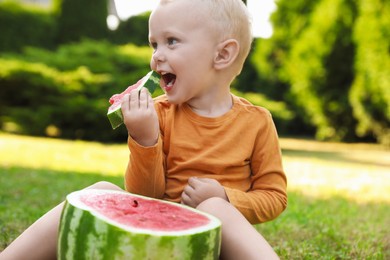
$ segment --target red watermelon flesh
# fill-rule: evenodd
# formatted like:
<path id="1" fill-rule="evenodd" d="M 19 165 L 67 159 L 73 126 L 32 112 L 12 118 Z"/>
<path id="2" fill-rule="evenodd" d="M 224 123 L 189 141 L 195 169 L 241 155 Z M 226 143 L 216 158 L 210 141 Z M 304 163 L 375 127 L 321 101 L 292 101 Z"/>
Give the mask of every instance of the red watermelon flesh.
<path id="1" fill-rule="evenodd" d="M 143 79 L 140 79 L 138 82 L 132 85 L 125 89 L 122 93 L 118 94 L 114 94 L 109 100 L 109 102 L 111 105 L 109 108 L 109 110 L 113 110 L 121 104 L 122 100 L 122 99 L 125 95 L 130 93 L 133 90 L 138 88 L 141 84 Z"/>
<path id="2" fill-rule="evenodd" d="M 118 193 L 112 194 L 91 194 L 80 197 L 80 201 L 100 214 L 120 224 L 128 226 L 132 226 L 139 229 L 143 229 L 143 228 L 156 231 L 183 231 L 206 225 L 210 222 L 209 218 L 192 211 L 173 204 L 162 203 L 158 201 L 132 196 L 128 194 L 125 195 Z"/>

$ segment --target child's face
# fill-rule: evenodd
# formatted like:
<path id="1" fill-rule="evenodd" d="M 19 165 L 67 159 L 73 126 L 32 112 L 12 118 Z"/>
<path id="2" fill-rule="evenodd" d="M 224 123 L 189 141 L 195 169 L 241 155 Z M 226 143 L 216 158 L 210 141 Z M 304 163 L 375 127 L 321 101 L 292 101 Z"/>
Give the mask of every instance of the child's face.
<path id="1" fill-rule="evenodd" d="M 209 93 L 213 84 L 213 60 L 216 55 L 217 51 L 218 38 L 216 33 L 211 31 L 210 21 L 204 13 L 198 1 L 182 0 L 160 4 L 157 8 L 151 15 L 149 23 L 149 41 L 154 50 L 151 62 L 151 68 L 156 71 L 162 74 L 161 85 L 167 96 L 170 103 L 180 104 L 201 98 Z"/>

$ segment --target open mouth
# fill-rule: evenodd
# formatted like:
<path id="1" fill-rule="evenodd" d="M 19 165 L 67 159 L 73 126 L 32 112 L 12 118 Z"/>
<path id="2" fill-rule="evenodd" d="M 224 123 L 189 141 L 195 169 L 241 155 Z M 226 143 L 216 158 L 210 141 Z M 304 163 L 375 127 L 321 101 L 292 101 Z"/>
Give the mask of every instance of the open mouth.
<path id="1" fill-rule="evenodd" d="M 176 80 L 176 75 L 175 75 L 171 73 L 167 73 L 167 74 L 162 75 L 162 78 L 165 84 L 164 84 L 165 86 L 164 87 L 166 91 L 169 91 L 173 86 Z"/>

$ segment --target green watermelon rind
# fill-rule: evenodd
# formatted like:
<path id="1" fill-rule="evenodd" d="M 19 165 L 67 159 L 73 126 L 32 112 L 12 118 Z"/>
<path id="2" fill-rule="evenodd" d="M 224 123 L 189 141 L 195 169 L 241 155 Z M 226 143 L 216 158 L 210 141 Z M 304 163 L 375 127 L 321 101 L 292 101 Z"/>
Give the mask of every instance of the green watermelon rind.
<path id="1" fill-rule="evenodd" d="M 153 71 L 151 71 L 147 74 L 146 74 L 137 90 L 140 91 L 143 87 L 147 88 L 150 93 L 153 94 L 155 90 L 159 85 L 160 80 L 160 76 L 157 72 Z M 121 109 L 121 105 L 119 104 L 115 109 L 111 110 L 109 109 L 107 113 L 107 116 L 113 129 L 115 129 L 120 126 L 123 122 L 123 117 Z"/>
<path id="2" fill-rule="evenodd" d="M 206 216 L 211 220 L 207 228 L 194 229 L 189 231 L 169 232 L 156 232 L 127 228 L 119 224 L 109 220 L 100 214 L 90 210 L 88 206 L 83 205 L 76 203 L 73 197 L 86 190 L 68 194 L 62 214 L 59 232 L 57 258 L 61 260 L 68 259 L 168 259 L 219 259 L 221 236 L 221 224 L 219 220 L 210 215 L 182 205 L 181 206 L 197 212 Z M 121 192 L 119 191 L 89 190 L 86 192 Z M 145 199 L 152 199 L 140 195 L 130 194 L 133 196 Z M 164 203 L 171 203 L 173 202 L 160 201 Z"/>

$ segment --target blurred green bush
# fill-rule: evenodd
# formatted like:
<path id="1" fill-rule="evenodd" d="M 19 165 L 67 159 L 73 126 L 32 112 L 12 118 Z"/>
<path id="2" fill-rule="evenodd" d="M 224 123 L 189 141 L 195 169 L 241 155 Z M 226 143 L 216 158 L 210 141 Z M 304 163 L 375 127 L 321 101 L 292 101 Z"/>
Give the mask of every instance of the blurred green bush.
<path id="1" fill-rule="evenodd" d="M 84 38 L 95 39 L 103 39 L 107 37 L 109 32 L 106 21 L 108 14 L 108 1 L 106 0 L 93 1 L 89 0 L 53 0 L 54 4 L 53 13 L 57 20 L 58 32 L 56 36 L 57 45 L 72 42 L 77 42 Z"/>
<path id="2" fill-rule="evenodd" d="M 0 3 L 0 52 L 5 51 L 20 51 L 25 46 L 38 46 L 42 48 L 53 48 L 55 45 L 55 39 L 57 32 L 57 24 L 55 18 L 49 10 L 30 6 L 21 5 L 17 3 L 8 1 Z"/>
<path id="3" fill-rule="evenodd" d="M 111 43 L 121 44 L 132 43 L 139 46 L 149 46 L 148 33 L 149 33 L 148 28 L 148 23 L 150 12 L 147 12 L 142 14 L 128 18 L 127 20 L 121 21 L 117 29 L 109 32 L 109 38 Z"/>
<path id="4" fill-rule="evenodd" d="M 23 4 L 14 0 L 0 1 L 0 52 L 20 52 L 26 47 L 38 47 L 52 50 L 66 43 L 76 43 L 84 39 L 106 40 L 112 43 L 121 45 L 131 43 L 140 46 L 148 46 L 148 20 L 150 12 L 128 18 L 127 20 L 121 21 L 117 29 L 113 31 L 108 30 L 106 20 L 108 11 L 106 1 L 99 1 L 97 2 L 73 0 L 69 1 L 58 0 L 54 0 L 52 8 L 43 8 L 38 6 Z"/>
<path id="5" fill-rule="evenodd" d="M 96 41 L 86 40 L 76 44 L 62 45 L 57 51 L 52 51 L 35 48 L 28 48 L 21 54 L 10 53 L 2 54 L 0 58 L 0 125 L 3 130 L 32 135 L 41 135 L 58 136 L 64 138 L 106 141 L 122 140 L 127 137 L 124 129 L 112 131 L 106 115 L 109 104 L 108 99 L 115 93 L 121 92 L 130 84 L 135 82 L 149 71 L 149 60 L 151 52 L 149 47 L 137 47 L 133 45 L 116 46 L 104 41 Z"/>

